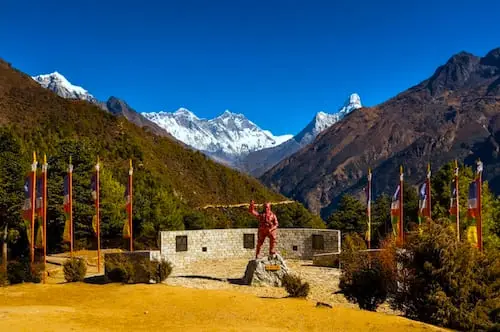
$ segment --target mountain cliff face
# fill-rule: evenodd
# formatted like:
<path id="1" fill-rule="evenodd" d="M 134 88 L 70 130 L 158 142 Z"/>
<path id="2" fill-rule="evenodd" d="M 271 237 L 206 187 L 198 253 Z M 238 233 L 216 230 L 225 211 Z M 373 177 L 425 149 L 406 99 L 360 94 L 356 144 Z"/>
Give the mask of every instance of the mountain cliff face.
<path id="1" fill-rule="evenodd" d="M 159 126 L 163 128 L 179 140 L 192 147 L 203 152 L 221 162 L 232 165 L 235 161 L 251 152 L 265 148 L 279 145 L 292 137 L 291 135 L 275 136 L 270 132 L 262 129 L 249 120 L 242 114 L 237 114 L 227 111 L 213 119 L 200 119 L 192 112 L 184 108 L 181 108 L 175 112 L 142 113 L 142 115 Z"/>
<path id="2" fill-rule="evenodd" d="M 360 98 L 358 94 L 352 93 L 342 107 L 336 113 L 330 114 L 323 112 L 318 112 L 310 123 L 298 134 L 291 139 L 276 147 L 259 150 L 251 153 L 238 163 L 238 167 L 257 177 L 259 176 L 282 160 L 290 156 L 301 148 L 312 142 L 320 133 L 335 123 L 341 120 L 348 114 L 353 111 L 362 107 Z"/>
<path id="3" fill-rule="evenodd" d="M 355 193 L 361 190 L 366 182 L 366 174 L 369 167 L 373 169 L 375 194 L 393 191 L 398 180 L 399 165 L 404 165 L 406 181 L 415 184 L 425 177 L 425 165 L 430 161 L 433 169 L 455 158 L 470 164 L 479 156 L 485 163 L 485 176 L 496 192 L 500 192 L 500 47 L 481 57 L 463 52 L 453 56 L 428 79 L 376 107 L 358 109 L 325 131 L 312 143 L 277 165 L 262 176 L 261 180 L 273 188 L 288 196 L 302 201 L 314 212 L 327 216 L 343 193 Z"/>

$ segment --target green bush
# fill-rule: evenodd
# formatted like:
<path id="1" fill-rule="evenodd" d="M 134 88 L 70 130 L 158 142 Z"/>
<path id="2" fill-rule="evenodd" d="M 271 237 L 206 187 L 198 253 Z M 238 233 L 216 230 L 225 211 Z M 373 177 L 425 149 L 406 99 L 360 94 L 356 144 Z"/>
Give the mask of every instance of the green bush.
<path id="1" fill-rule="evenodd" d="M 306 297 L 309 293 L 310 288 L 308 283 L 306 282 L 302 282 L 301 278 L 298 276 L 290 274 L 286 274 L 283 279 L 283 286 L 286 290 L 288 293 L 290 297 Z"/>
<path id="2" fill-rule="evenodd" d="M 130 283 L 134 283 L 135 270 L 133 265 L 125 256 L 119 255 L 110 257 L 105 263 L 105 275 L 108 280 L 113 282 Z"/>
<path id="3" fill-rule="evenodd" d="M 0 287 L 1 287 L 5 286 L 9 284 L 8 276 L 7 275 L 7 271 L 4 267 L 0 267 Z"/>
<path id="4" fill-rule="evenodd" d="M 10 284 L 17 284 L 21 283 L 26 282 L 40 283 L 42 278 L 43 268 L 43 264 L 35 264 L 31 265 L 28 261 L 10 261 L 7 266 L 7 277 Z"/>
<path id="5" fill-rule="evenodd" d="M 84 260 L 79 258 L 71 258 L 66 260 L 63 265 L 64 277 L 67 282 L 73 282 L 84 281 L 87 270 L 87 266 Z"/>
<path id="6" fill-rule="evenodd" d="M 139 258 L 135 257 L 133 258 L 123 255 L 118 255 L 110 257 L 105 263 L 106 276 L 109 281 L 116 282 L 129 283 L 148 282 L 152 280 L 159 283 L 165 280 L 172 272 L 172 264 L 165 260 L 155 261 L 150 261 L 145 258 Z"/>
<path id="7" fill-rule="evenodd" d="M 373 311 L 386 300 L 395 283 L 395 261 L 394 248 L 390 245 L 390 241 L 384 242 L 383 251 L 370 253 L 366 251 L 366 247 L 362 238 L 356 234 L 346 236 L 341 256 L 341 265 L 342 273 L 340 279 L 339 287 L 341 291 L 348 300 L 353 303 L 357 303 L 361 309 Z"/>
<path id="8" fill-rule="evenodd" d="M 7 274 L 8 280 L 10 284 L 18 284 L 27 281 L 27 277 L 29 273 L 29 265 L 24 262 L 16 261 L 12 261 L 8 263 L 7 268 Z"/>
<path id="9" fill-rule="evenodd" d="M 500 284 L 500 254 L 494 250 L 483 253 L 466 242 L 457 242 L 454 230 L 448 226 L 448 221 L 444 220 L 437 223 L 430 221 L 423 225 L 423 231 L 409 236 L 404 247 L 397 252 L 398 271 L 397 278 L 398 286 L 395 290 L 391 300 L 392 307 L 402 311 L 406 316 L 437 325 L 459 330 L 493 330 L 498 327 L 499 322 Z"/>
<path id="10" fill-rule="evenodd" d="M 159 282 L 162 282 L 167 279 L 170 275 L 173 269 L 171 263 L 165 260 L 161 260 L 159 263 L 158 270 L 158 278 Z"/>
<path id="11" fill-rule="evenodd" d="M 147 261 L 142 264 L 142 267 L 146 272 L 149 277 L 149 280 L 153 280 L 154 282 L 158 283 L 162 282 L 168 278 L 172 271 L 172 267 L 171 263 L 165 260 L 158 261 L 152 260 L 154 261 Z"/>

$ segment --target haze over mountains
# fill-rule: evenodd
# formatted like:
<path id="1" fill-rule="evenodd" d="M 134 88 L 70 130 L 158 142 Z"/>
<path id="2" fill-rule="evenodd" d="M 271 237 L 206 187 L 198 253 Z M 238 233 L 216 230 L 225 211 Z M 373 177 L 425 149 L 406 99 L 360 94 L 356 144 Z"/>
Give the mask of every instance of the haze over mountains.
<path id="1" fill-rule="evenodd" d="M 465 52 L 458 53 L 437 69 L 431 77 L 377 106 L 359 109 L 327 129 L 312 143 L 278 164 L 260 178 L 263 182 L 287 196 L 304 202 L 311 211 L 327 216 L 335 206 L 342 194 L 359 192 L 365 186 L 367 169 L 372 167 L 375 194 L 394 191 L 398 179 L 399 165 L 403 165 L 405 170 L 405 180 L 414 185 L 425 177 L 426 163 L 431 162 L 433 170 L 456 158 L 470 165 L 479 157 L 485 164 L 485 177 L 496 194 L 500 192 L 500 47 L 481 57 Z"/>

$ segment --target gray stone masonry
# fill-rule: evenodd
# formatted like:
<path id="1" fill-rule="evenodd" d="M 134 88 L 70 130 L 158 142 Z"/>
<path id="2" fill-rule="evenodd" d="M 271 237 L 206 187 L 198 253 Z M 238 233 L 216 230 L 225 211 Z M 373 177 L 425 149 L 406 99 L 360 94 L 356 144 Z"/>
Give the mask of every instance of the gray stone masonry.
<path id="1" fill-rule="evenodd" d="M 178 231 L 163 231 L 159 234 L 161 256 L 171 262 L 174 266 L 182 266 L 191 262 L 207 259 L 253 259 L 255 255 L 255 248 L 257 240 L 257 228 L 248 228 L 246 229 L 221 229 Z M 315 254 L 340 252 L 340 231 L 336 230 L 292 228 L 278 228 L 277 252 L 286 259 L 300 259 L 311 260 Z M 269 255 L 269 239 L 266 239 L 261 251 L 261 257 Z M 245 236 L 247 240 L 246 247 L 244 241 Z"/>

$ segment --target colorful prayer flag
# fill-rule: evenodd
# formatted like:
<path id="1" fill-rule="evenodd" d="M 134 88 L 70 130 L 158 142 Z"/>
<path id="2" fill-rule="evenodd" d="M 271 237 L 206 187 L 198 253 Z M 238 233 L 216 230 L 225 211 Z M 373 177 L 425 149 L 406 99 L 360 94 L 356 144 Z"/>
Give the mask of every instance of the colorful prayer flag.
<path id="1" fill-rule="evenodd" d="M 66 242 L 71 242 L 71 238 L 70 213 L 71 208 L 70 204 L 69 177 L 67 174 L 64 178 L 64 203 L 63 201 L 65 220 L 65 225 L 63 235 L 63 241 Z"/>
<path id="2" fill-rule="evenodd" d="M 391 207 L 391 221 L 392 225 L 393 235 L 396 236 L 399 234 L 399 230 L 400 208 L 400 204 L 399 200 L 400 194 L 400 186 L 399 184 L 392 198 Z"/>
<path id="3" fill-rule="evenodd" d="M 450 192 L 451 190 L 450 206 L 449 211 L 450 215 L 456 216 L 458 213 L 458 206 L 457 195 L 456 184 L 455 179 L 451 184 Z"/>
<path id="4" fill-rule="evenodd" d="M 33 190 L 32 181 L 32 176 L 30 175 L 25 178 L 24 189 L 25 198 L 22 209 L 22 215 L 24 222 L 27 234 L 28 241 L 31 246 L 31 230 L 32 208 L 32 188 Z"/>

